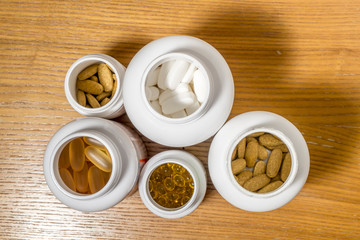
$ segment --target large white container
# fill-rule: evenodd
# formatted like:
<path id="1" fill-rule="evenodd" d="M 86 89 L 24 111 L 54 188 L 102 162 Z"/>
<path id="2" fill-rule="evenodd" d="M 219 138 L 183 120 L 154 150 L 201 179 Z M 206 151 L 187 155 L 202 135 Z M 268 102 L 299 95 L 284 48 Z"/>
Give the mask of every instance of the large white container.
<path id="1" fill-rule="evenodd" d="M 122 200 L 134 190 L 136 190 L 138 178 L 141 168 L 145 162 L 147 157 L 145 147 L 138 135 L 120 123 L 100 118 L 83 118 L 71 122 L 59 129 L 50 140 L 45 151 L 43 167 L 46 181 L 50 189 L 59 200 L 66 205 L 74 209 L 86 212 L 100 211 L 109 208 L 113 206 Z M 73 191 L 65 185 L 60 176 L 58 164 L 60 155 L 65 146 L 72 140 L 79 137 L 91 137 L 101 142 L 107 148 L 112 160 L 112 170 L 110 178 L 105 186 L 100 190 L 93 194 L 81 194 Z"/>
<path id="2" fill-rule="evenodd" d="M 276 114 L 262 111 L 254 111 L 241 114 L 233 118 L 224 125 L 214 138 L 210 146 L 208 164 L 210 176 L 215 187 L 225 200 L 237 207 L 248 211 L 261 212 L 273 210 L 279 208 L 287 203 L 297 195 L 305 183 L 309 172 L 310 161 L 309 152 L 307 145 L 302 135 L 296 127 L 290 122 L 284 118 Z M 232 173 L 231 166 L 231 157 L 234 149 L 241 139 L 250 134 L 257 132 L 268 132 L 278 137 L 285 143 L 289 150 L 291 157 L 291 171 L 286 181 L 277 189 L 268 193 L 256 193 L 248 191 L 238 184 Z"/>
<path id="3" fill-rule="evenodd" d="M 230 114 L 233 103 L 234 95 L 234 86 L 232 74 L 225 60 L 219 52 L 209 44 L 200 39 L 188 36 L 172 36 L 158 39 L 144 46 L 132 59 L 125 73 L 123 91 L 125 108 L 130 120 L 141 133 L 150 139 L 163 145 L 178 147 L 182 147 L 197 144 L 207 139 L 215 134 L 225 122 Z M 145 91 L 145 87 L 148 76 L 154 69 L 166 61 L 184 59 L 189 62 L 194 64 L 203 74 L 209 87 L 206 99 L 198 110 L 188 116 L 180 118 L 172 118 L 159 114 L 152 108 L 147 99 Z"/>

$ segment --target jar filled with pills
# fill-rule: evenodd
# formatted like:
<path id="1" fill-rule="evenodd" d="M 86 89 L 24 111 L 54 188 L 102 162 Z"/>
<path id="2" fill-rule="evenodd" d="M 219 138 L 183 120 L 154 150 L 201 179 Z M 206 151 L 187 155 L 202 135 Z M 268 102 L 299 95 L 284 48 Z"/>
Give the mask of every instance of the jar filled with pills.
<path id="1" fill-rule="evenodd" d="M 200 204 L 205 196 L 206 188 L 206 172 L 201 162 L 193 155 L 187 152 L 178 150 L 171 150 L 162 152 L 152 157 L 142 169 L 139 181 L 139 193 L 142 200 L 145 205 L 150 211 L 159 216 L 165 218 L 178 218 L 183 217 L 193 212 Z"/>
<path id="2" fill-rule="evenodd" d="M 122 92 L 124 75 L 126 70 L 124 66 L 112 57 L 104 54 L 90 54 L 82 57 L 75 61 L 68 70 L 66 75 L 64 84 L 65 94 L 70 105 L 80 114 L 91 117 L 100 117 L 109 119 L 117 117 L 121 115 L 125 112 Z"/>
<path id="3" fill-rule="evenodd" d="M 197 38 L 186 36 L 171 36 L 156 40 L 143 47 L 132 59 L 126 71 L 124 79 L 124 103 L 128 116 L 136 128 L 144 135 L 155 142 L 168 146 L 180 147 L 192 145 L 202 142 L 215 134 L 227 120 L 232 107 L 234 96 L 234 86 L 232 74 L 225 60 L 217 50 L 209 44 Z"/>
<path id="4" fill-rule="evenodd" d="M 215 187 L 225 200 L 237 207 L 248 211 L 261 212 L 273 210 L 281 207 L 293 199 L 299 192 L 305 183 L 309 172 L 310 162 L 309 151 L 306 143 L 302 135 L 296 127 L 286 119 L 276 114 L 262 111 L 255 111 L 238 115 L 227 122 L 215 136 L 210 146 L 208 163 L 210 176 Z"/>
<path id="5" fill-rule="evenodd" d="M 77 210 L 87 212 L 100 211 L 112 207 L 134 191 L 136 190 L 139 173 L 146 160 L 147 155 L 145 147 L 142 141 L 138 135 L 130 129 L 119 123 L 105 119 L 89 117 L 73 121 L 60 128 L 54 135 L 49 142 L 46 149 L 44 157 L 44 173 L 46 181 L 50 189 L 53 193 L 61 202 L 70 207 Z"/>

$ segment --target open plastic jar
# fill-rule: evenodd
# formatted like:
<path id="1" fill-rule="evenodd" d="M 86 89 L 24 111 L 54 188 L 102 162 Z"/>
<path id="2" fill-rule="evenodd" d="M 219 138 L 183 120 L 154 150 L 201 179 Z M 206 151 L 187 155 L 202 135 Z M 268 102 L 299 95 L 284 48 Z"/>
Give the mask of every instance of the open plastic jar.
<path id="1" fill-rule="evenodd" d="M 217 133 L 212 142 L 209 152 L 209 168 L 210 176 L 217 190 L 222 196 L 226 200 L 236 207 L 249 211 L 260 212 L 274 210 L 286 204 L 297 195 L 305 183 L 308 175 L 310 162 L 309 157 L 309 152 L 305 140 L 299 131 L 291 122 L 280 116 L 269 112 L 255 111 L 238 115 L 225 124 L 223 128 Z M 269 137 L 273 140 L 278 141 L 271 150 L 265 148 L 268 154 L 264 157 L 256 162 L 255 158 L 251 164 L 249 161 L 252 149 L 249 145 L 270 146 L 265 143 L 261 136 Z M 234 159 L 236 159 L 236 148 L 240 149 L 239 145 L 243 138 L 246 145 L 245 152 L 239 153 L 238 161 L 239 165 L 247 163 L 240 167 L 238 171 L 234 170 Z M 280 176 L 282 170 L 279 161 L 283 163 L 285 158 L 291 161 L 287 166 L 287 174 Z M 267 169 L 259 173 L 255 173 L 256 163 L 261 162 L 264 168 L 265 164 Z M 256 146 L 256 158 L 262 158 L 258 155 L 260 152 Z M 276 186 L 267 187 L 274 182 Z M 252 135 L 257 137 L 248 137 Z M 246 174 L 250 175 L 244 178 Z M 277 161 L 276 165 L 273 161 Z M 276 168 L 275 172 L 272 170 Z"/>
<path id="2" fill-rule="evenodd" d="M 193 155 L 187 152 L 178 150 L 171 150 L 159 153 L 150 159 L 144 167 L 141 173 L 139 181 L 139 193 L 142 200 L 145 205 L 150 211 L 159 216 L 165 218 L 178 218 L 183 217 L 193 212 L 201 203 L 205 195 L 207 185 L 206 178 L 206 172 L 201 162 Z"/>
<path id="3" fill-rule="evenodd" d="M 138 177 L 141 169 L 146 160 L 146 152 L 145 147 L 138 135 L 123 125 L 119 123 L 99 118 L 84 118 L 68 123 L 57 131 L 49 142 L 46 149 L 44 157 L 44 173 L 46 181 L 50 189 L 59 200 L 66 205 L 74 209 L 86 212 L 90 212 L 103 210 L 115 205 L 136 189 Z M 101 185 L 99 189 L 88 191 L 79 189 L 78 186 L 73 187 L 71 183 L 71 178 L 75 176 L 77 172 L 81 170 L 84 166 L 75 167 L 76 163 L 69 166 L 63 167 L 61 161 L 62 155 L 66 148 L 73 142 L 80 141 L 85 138 L 90 140 L 104 147 L 103 154 L 108 155 L 112 162 L 105 166 L 92 161 L 95 165 L 101 169 L 96 170 L 95 166 L 89 167 L 88 176 L 97 175 L 91 172 L 90 168 L 94 168 L 99 174 L 104 170 L 108 175 L 106 184 Z M 71 148 L 67 151 L 83 151 L 84 147 L 80 147 L 78 143 L 72 150 Z M 85 153 L 77 152 L 75 154 L 84 156 Z M 93 180 L 99 181 L 99 176 Z M 92 180 L 89 179 L 89 185 Z"/>
<path id="4" fill-rule="evenodd" d="M 124 66 L 116 60 L 110 56 L 103 54 L 90 54 L 92 55 L 87 55 L 80 58 L 72 64 L 67 73 L 65 79 L 64 87 L 65 89 L 65 94 L 71 106 L 78 112 L 83 115 L 91 117 L 114 118 L 122 115 L 125 111 L 123 103 L 123 99 L 122 92 L 124 75 L 126 70 Z M 113 88 L 115 88 L 111 94 L 107 95 L 110 100 L 104 105 L 93 108 L 84 106 L 79 103 L 77 82 L 81 80 L 78 79 L 79 74 L 84 70 L 89 67 L 96 64 L 101 64 L 101 63 L 105 64 L 109 68 L 108 73 L 111 78 L 113 73 L 115 78 L 111 79 L 114 81 Z M 95 94 L 93 100 L 98 102 L 99 96 Z"/>
<path id="5" fill-rule="evenodd" d="M 217 50 L 207 43 L 197 38 L 186 36 L 172 36 L 156 40 L 143 47 L 134 57 L 127 68 L 124 79 L 124 103 L 128 116 L 136 128 L 144 135 L 155 142 L 168 146 L 180 147 L 192 145 L 202 142 L 215 134 L 225 122 L 230 114 L 234 97 L 234 85 L 231 72 L 225 60 Z"/>

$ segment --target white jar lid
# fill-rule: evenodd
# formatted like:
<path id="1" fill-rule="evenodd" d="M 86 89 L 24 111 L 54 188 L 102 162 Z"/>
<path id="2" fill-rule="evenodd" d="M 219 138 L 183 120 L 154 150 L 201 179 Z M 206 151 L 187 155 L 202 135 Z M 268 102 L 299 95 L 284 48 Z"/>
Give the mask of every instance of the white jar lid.
<path id="1" fill-rule="evenodd" d="M 226 121 L 231 111 L 234 97 L 234 87 L 233 78 L 229 67 L 222 55 L 211 45 L 200 39 L 188 36 L 171 36 L 159 39 L 152 42 L 143 47 L 134 57 L 131 61 L 125 73 L 123 93 L 125 109 L 131 121 L 138 130 L 145 136 L 154 141 L 163 145 L 178 147 L 190 146 L 201 142 L 214 135 Z M 200 115 L 195 118 L 186 118 L 187 120 L 159 117 L 149 105 L 144 93 L 144 87 L 146 78 L 146 74 L 155 60 L 172 53 L 187 54 L 193 58 L 199 60 L 211 79 L 211 99 L 207 102 L 208 106 Z"/>
<path id="2" fill-rule="evenodd" d="M 222 197 L 234 206 L 248 211 L 261 212 L 273 210 L 283 206 L 296 196 L 305 183 L 309 172 L 310 162 L 309 151 L 306 143 L 300 131 L 290 122 L 286 119 L 276 114 L 263 111 L 254 111 L 238 115 L 226 123 L 216 135 L 211 144 L 209 151 L 208 164 L 210 176 L 215 187 Z M 250 192 L 246 190 L 237 183 L 231 171 L 231 155 L 238 142 L 244 137 L 255 132 L 268 132 L 277 136 L 288 146 L 292 160 L 292 167 L 288 178 L 282 186 L 272 192 L 262 194 Z"/>

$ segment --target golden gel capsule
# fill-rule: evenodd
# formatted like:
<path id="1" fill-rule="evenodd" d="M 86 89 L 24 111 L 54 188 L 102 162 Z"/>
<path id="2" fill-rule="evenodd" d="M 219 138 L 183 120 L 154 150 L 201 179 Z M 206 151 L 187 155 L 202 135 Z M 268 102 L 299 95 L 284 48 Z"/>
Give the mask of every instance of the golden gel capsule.
<path id="1" fill-rule="evenodd" d="M 73 170 L 76 171 L 80 171 L 83 167 L 85 162 L 84 147 L 84 143 L 81 138 L 76 138 L 69 143 L 69 156 L 70 164 Z"/>
<path id="2" fill-rule="evenodd" d="M 70 188 L 71 190 L 76 191 L 76 189 L 74 181 L 72 176 L 70 172 L 70 171 L 65 168 L 60 168 L 59 171 L 59 173 L 62 179 L 66 186 Z"/>
<path id="3" fill-rule="evenodd" d="M 69 153 L 69 144 L 67 144 L 62 151 L 59 158 L 59 162 L 58 164 L 59 168 L 68 168 L 70 166 Z"/>
<path id="4" fill-rule="evenodd" d="M 93 138 L 89 137 L 83 137 L 84 142 L 89 145 L 105 150 L 106 149 L 104 145 L 99 141 Z"/>
<path id="5" fill-rule="evenodd" d="M 101 170 L 96 167 L 97 166 L 92 166 L 88 171 L 88 179 L 90 191 L 91 193 L 95 193 L 102 189 L 105 185 L 105 184 Z"/>
<path id="6" fill-rule="evenodd" d="M 93 146 L 87 146 L 85 149 L 85 154 L 88 159 L 97 167 L 103 171 L 107 172 L 111 172 L 112 168 L 112 162 L 110 157 L 103 151 Z"/>
<path id="7" fill-rule="evenodd" d="M 88 190 L 88 165 L 86 164 L 85 163 L 83 169 L 79 171 L 75 171 L 74 174 L 74 180 L 77 191 L 81 193 L 86 193 Z"/>

